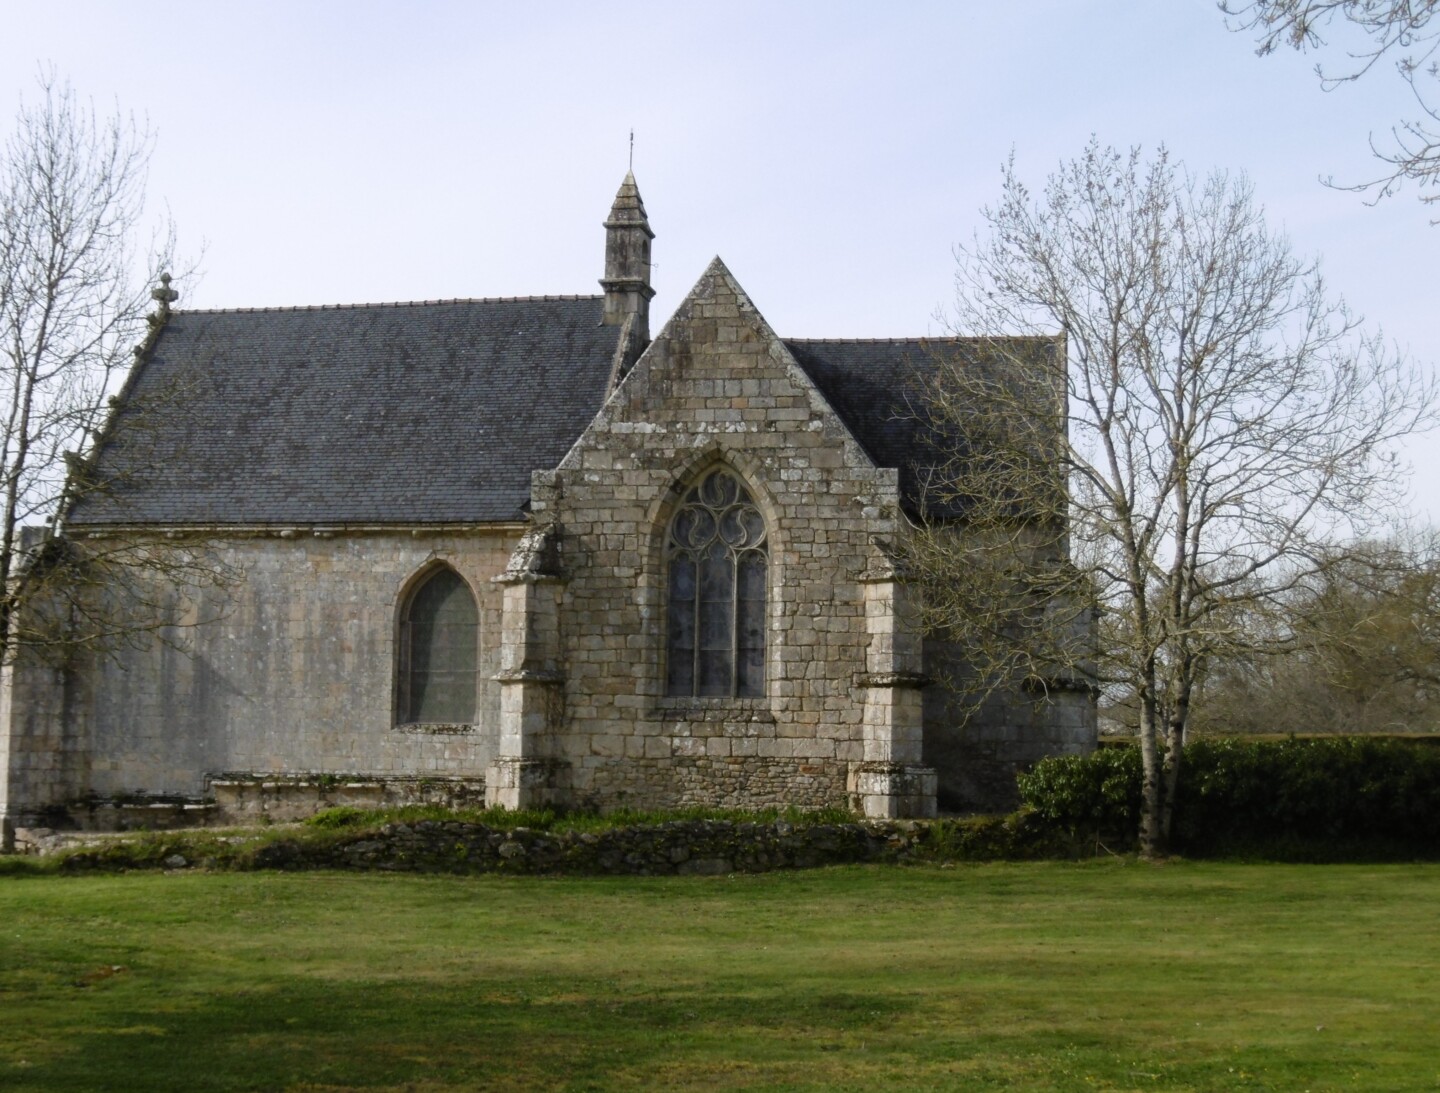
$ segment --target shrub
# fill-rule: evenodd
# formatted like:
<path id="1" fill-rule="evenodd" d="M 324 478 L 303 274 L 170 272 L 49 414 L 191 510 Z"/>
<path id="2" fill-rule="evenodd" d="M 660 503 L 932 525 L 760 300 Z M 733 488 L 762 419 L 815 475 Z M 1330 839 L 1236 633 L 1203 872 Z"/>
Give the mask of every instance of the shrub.
<path id="1" fill-rule="evenodd" d="M 1260 741 L 1232 737 L 1198 739 L 1187 746 L 1173 818 L 1173 845 L 1194 854 L 1324 845 L 1440 853 L 1440 749 L 1389 739 L 1338 737 Z M 1020 778 L 1021 799 L 1043 819 L 1071 832 L 1089 830 L 1133 840 L 1138 834 L 1141 776 L 1140 750 L 1133 747 L 1102 749 L 1089 756 L 1046 759 Z"/>
<path id="2" fill-rule="evenodd" d="M 1085 831 L 1130 838 L 1138 829 L 1141 799 L 1141 757 L 1137 747 L 1111 747 L 1098 750 L 1088 756 L 1051 757 L 1040 761 L 1030 771 L 1019 775 L 1019 786 L 1022 802 L 1033 810 L 1039 818 L 1071 833 Z"/>
<path id="3" fill-rule="evenodd" d="M 1199 849 L 1242 846 L 1260 837 L 1304 841 L 1408 843 L 1440 849 L 1440 751 L 1407 743 L 1358 736 L 1256 743 L 1234 738 L 1200 739 L 1188 747 L 1175 813 L 1176 845 Z"/>
<path id="4" fill-rule="evenodd" d="M 351 806 L 336 806 L 318 812 L 308 817 L 304 822 L 308 825 L 325 829 L 341 829 L 362 825 L 373 820 L 375 814 L 371 811 Z"/>

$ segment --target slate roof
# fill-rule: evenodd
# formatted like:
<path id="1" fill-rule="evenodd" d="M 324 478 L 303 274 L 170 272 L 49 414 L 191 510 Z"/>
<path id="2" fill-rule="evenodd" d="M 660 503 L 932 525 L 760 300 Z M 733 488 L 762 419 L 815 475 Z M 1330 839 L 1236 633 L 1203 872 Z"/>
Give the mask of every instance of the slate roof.
<path id="1" fill-rule="evenodd" d="M 70 515 L 71 524 L 392 524 L 518 520 L 529 497 L 531 470 L 556 465 L 603 403 L 620 328 L 601 325 L 603 296 L 479 300 L 242 311 L 175 311 L 131 385 L 97 462 L 96 477 L 113 488 L 81 498 Z"/>
<path id="2" fill-rule="evenodd" d="M 901 497 L 912 512 L 920 509 L 921 491 L 927 470 L 943 459 L 943 449 L 955 441 L 938 438 L 925 417 L 925 381 L 936 374 L 943 362 L 958 362 L 981 369 L 1002 348 L 1008 354 L 1019 353 L 1044 358 L 1059 341 L 1049 338 L 988 339 L 980 338 L 849 340 L 785 339 L 784 344 L 878 466 L 899 468 Z M 931 515 L 952 515 L 950 505 L 932 503 L 927 507 Z"/>
<path id="3" fill-rule="evenodd" d="M 143 524 L 236 526 L 467 523 L 520 520 L 529 497 L 531 471 L 556 466 L 604 402 L 620 328 L 602 325 L 603 297 L 596 295 L 230 311 L 175 311 L 143 366 L 132 376 L 94 474 L 112 488 L 84 496 L 70 512 L 71 525 Z M 988 342 L 962 339 L 806 340 L 784 343 L 877 465 L 900 468 L 902 493 L 913 510 L 932 450 L 923 416 L 923 378 L 954 355 L 983 367 Z M 1037 351 L 1052 343 L 1031 339 Z"/>

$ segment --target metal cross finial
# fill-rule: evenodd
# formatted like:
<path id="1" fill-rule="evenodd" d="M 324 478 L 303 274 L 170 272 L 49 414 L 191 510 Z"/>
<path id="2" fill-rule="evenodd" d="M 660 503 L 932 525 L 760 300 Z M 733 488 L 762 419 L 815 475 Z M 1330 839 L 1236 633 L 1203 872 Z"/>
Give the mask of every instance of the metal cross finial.
<path id="1" fill-rule="evenodd" d="M 634 134 L 633 126 L 630 130 L 629 139 L 629 169 L 633 171 Z"/>

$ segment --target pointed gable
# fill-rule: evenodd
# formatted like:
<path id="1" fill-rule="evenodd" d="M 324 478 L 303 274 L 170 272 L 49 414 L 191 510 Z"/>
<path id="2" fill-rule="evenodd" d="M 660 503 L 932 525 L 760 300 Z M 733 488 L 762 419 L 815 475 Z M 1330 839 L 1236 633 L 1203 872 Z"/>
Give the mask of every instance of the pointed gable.
<path id="1" fill-rule="evenodd" d="M 935 465 L 944 461 L 954 437 L 942 440 L 939 449 L 924 407 L 928 384 L 943 367 L 987 368 L 996 358 L 1035 360 L 1037 373 L 1051 371 L 1054 354 L 1064 352 L 1061 338 L 779 339 L 721 259 L 716 256 L 641 358 L 618 386 L 591 428 L 601 431 L 666 431 L 695 438 L 752 430 L 762 418 L 764 428 L 794 436 L 796 431 L 831 438 L 846 450 L 845 463 L 898 471 L 899 502 L 913 515 L 921 510 L 923 485 Z M 930 506 L 930 515 L 946 515 L 949 508 Z"/>
<path id="2" fill-rule="evenodd" d="M 656 338 L 629 371 L 563 465 L 573 465 L 577 453 L 593 444 L 593 434 L 607 432 L 662 432 L 697 443 L 700 438 L 763 432 L 789 436 L 792 445 L 797 434 L 824 441 L 839 447 L 847 466 L 874 468 L 873 460 L 765 319 L 718 255 L 703 273 Z"/>

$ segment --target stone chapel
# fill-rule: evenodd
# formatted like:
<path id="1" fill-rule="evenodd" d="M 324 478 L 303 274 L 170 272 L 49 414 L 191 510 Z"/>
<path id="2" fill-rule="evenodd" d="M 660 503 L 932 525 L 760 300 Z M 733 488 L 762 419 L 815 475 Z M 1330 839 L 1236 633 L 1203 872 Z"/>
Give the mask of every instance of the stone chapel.
<path id="1" fill-rule="evenodd" d="M 947 650 L 918 631 L 912 609 L 917 590 L 896 563 L 895 546 L 918 513 L 923 444 L 910 398 L 937 353 L 993 353 L 994 340 L 788 340 L 777 336 L 718 257 L 651 338 L 650 227 L 634 176 L 627 174 L 605 223 L 604 294 L 220 311 L 172 310 L 168 285 L 92 465 L 113 487 L 82 495 L 65 520 L 70 539 L 101 544 L 140 534 L 202 545 L 233 578 L 171 599 L 166 625 L 151 637 L 55 664 L 24 654 L 6 668 L 0 703 L 0 806 L 9 834 L 28 825 L 114 827 L 298 816 L 328 804 L 436 801 L 527 807 L 845 806 L 871 817 L 914 817 L 1011 804 L 1016 769 L 1045 755 L 1085 751 L 1095 743 L 1094 699 L 1081 689 L 1001 695 L 962 725 L 939 682 Z M 136 410 L 160 391 L 173 391 L 162 416 Z M 1059 337 L 1030 351 L 1063 354 Z"/>

